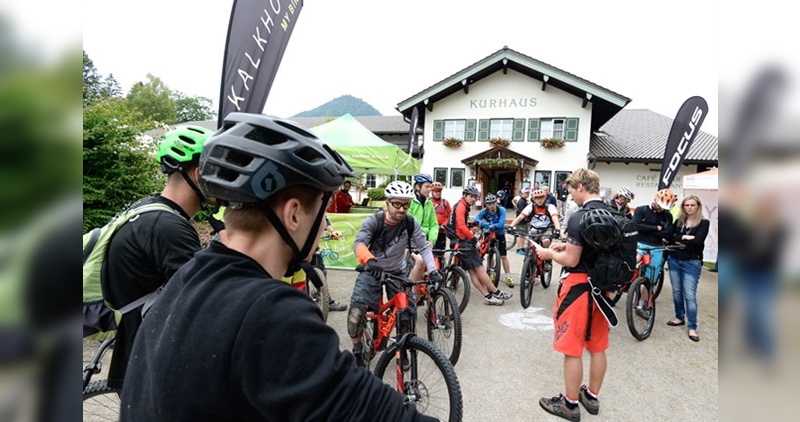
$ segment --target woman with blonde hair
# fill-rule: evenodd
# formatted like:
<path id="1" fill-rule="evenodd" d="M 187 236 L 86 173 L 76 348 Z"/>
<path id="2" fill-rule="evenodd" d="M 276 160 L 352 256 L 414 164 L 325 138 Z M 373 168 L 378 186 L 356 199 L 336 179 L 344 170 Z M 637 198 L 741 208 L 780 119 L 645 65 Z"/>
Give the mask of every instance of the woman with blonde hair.
<path id="1" fill-rule="evenodd" d="M 696 195 L 689 195 L 681 201 L 678 218 L 673 227 L 672 240 L 678 243 L 686 245 L 685 249 L 672 251 L 668 259 L 669 273 L 672 286 L 675 315 L 675 319 L 666 322 L 671 326 L 680 326 L 686 324 L 685 317 L 688 318 L 688 336 L 692 341 L 699 342 L 699 337 L 697 333 L 697 306 L 696 297 L 697 287 L 702 267 L 704 243 L 708 233 L 710 225 L 709 220 L 703 218 L 702 203 Z"/>

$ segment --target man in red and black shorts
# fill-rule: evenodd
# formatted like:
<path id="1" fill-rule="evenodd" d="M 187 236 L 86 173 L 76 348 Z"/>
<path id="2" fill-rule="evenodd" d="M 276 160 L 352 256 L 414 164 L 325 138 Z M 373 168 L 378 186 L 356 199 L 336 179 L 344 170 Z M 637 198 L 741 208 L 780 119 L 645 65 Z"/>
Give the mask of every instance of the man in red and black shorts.
<path id="1" fill-rule="evenodd" d="M 566 182 L 570 194 L 580 209 L 571 215 L 567 223 L 567 242 L 557 243 L 548 248 L 537 248 L 537 253 L 543 260 L 551 259 L 565 267 L 566 275 L 561 279 L 553 312 L 555 329 L 553 348 L 564 355 L 564 369 L 565 393 L 556 397 L 540 399 L 540 406 L 550 413 L 572 421 L 580 421 L 579 400 L 590 414 L 596 415 L 599 411 L 598 395 L 605 375 L 607 363 L 605 352 L 609 345 L 609 324 L 591 297 L 588 276 L 589 269 L 595 264 L 597 253 L 585 243 L 580 230 L 581 217 L 588 211 L 585 205 L 591 201 L 601 202 L 599 195 L 599 177 L 596 172 L 585 169 L 575 170 Z M 580 385 L 583 378 L 583 367 L 582 356 L 585 348 L 590 354 L 590 366 L 589 385 Z M 601 203 L 593 204 L 594 208 L 606 207 Z"/>

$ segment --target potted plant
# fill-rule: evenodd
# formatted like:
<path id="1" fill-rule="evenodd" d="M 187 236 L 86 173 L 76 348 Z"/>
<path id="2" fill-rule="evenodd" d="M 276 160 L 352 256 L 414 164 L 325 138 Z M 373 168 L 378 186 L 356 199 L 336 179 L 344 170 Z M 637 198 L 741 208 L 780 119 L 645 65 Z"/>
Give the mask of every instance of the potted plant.
<path id="1" fill-rule="evenodd" d="M 563 147 L 565 144 L 564 140 L 560 139 L 550 138 L 545 138 L 547 139 L 542 139 L 540 142 L 540 146 L 548 149 L 559 148 Z"/>
<path id="2" fill-rule="evenodd" d="M 451 137 L 443 140 L 443 145 L 450 148 L 457 148 L 461 146 L 463 142 L 461 139 Z"/>
<path id="3" fill-rule="evenodd" d="M 494 138 L 489 139 L 489 142 L 492 146 L 497 147 L 502 147 L 504 148 L 509 146 L 510 145 L 510 141 L 508 139 L 496 137 Z"/>

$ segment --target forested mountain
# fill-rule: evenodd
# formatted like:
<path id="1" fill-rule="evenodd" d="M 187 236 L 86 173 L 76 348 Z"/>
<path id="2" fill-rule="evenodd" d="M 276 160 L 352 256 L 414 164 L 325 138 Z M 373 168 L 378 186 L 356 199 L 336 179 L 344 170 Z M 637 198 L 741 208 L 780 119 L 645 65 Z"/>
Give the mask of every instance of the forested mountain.
<path id="1" fill-rule="evenodd" d="M 343 95 L 313 109 L 299 113 L 291 117 L 339 117 L 348 113 L 354 116 L 382 116 L 378 110 L 359 98 L 354 97 L 350 95 Z"/>

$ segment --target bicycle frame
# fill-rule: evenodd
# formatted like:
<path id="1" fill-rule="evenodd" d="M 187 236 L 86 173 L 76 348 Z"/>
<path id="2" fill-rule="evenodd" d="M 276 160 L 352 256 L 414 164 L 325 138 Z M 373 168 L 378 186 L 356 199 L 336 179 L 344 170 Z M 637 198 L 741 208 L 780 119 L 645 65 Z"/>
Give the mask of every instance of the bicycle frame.
<path id="1" fill-rule="evenodd" d="M 482 259 L 488 251 L 495 245 L 497 233 L 493 231 L 483 231 L 484 234 L 480 240 L 478 246 L 478 251 Z"/>
<path id="2" fill-rule="evenodd" d="M 388 339 L 392 337 L 392 331 L 398 322 L 398 315 L 409 308 L 409 300 L 407 294 L 403 289 L 390 299 L 384 302 L 383 295 L 380 298 L 377 312 L 365 312 L 365 319 L 371 319 L 376 322 L 374 343 L 373 348 L 373 356 L 377 356 L 380 351 L 384 350 Z M 407 334 L 406 332 L 398 332 L 398 337 Z M 410 333 L 413 333 L 414 326 L 412 321 Z M 382 280 L 381 284 L 385 288 L 386 282 Z"/>
<path id="3" fill-rule="evenodd" d="M 94 375 L 99 373 L 102 371 L 101 362 L 102 358 L 107 350 L 113 347 L 114 340 L 116 339 L 112 338 L 103 341 L 98 348 L 90 361 L 85 365 L 83 372 L 83 389 L 85 390 Z"/>

